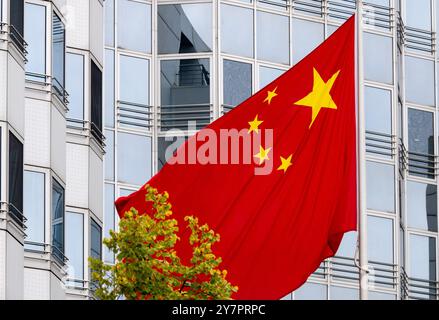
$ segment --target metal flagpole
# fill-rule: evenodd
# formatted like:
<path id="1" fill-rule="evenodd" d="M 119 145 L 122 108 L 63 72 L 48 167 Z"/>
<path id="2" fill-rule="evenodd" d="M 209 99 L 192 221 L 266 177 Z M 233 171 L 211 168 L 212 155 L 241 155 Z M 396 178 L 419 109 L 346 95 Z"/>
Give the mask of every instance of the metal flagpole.
<path id="1" fill-rule="evenodd" d="M 356 24 L 357 46 L 357 57 L 356 61 L 357 67 L 357 105 L 358 127 L 358 177 L 359 181 L 358 192 L 358 206 L 359 210 L 358 215 L 359 262 L 360 284 L 360 300 L 368 300 L 368 295 L 367 240 L 367 226 L 366 203 L 366 163 L 365 124 L 364 97 L 364 90 L 363 81 L 364 77 L 363 54 L 363 0 L 358 0 L 357 3 Z"/>

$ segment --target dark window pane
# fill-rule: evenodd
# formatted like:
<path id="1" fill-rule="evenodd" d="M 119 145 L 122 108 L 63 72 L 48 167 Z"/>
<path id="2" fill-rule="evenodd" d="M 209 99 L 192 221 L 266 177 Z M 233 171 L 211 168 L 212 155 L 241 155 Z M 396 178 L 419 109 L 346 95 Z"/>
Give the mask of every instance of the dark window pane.
<path id="1" fill-rule="evenodd" d="M 224 109 L 227 110 L 238 105 L 252 95 L 252 68 L 251 64 L 228 60 L 224 60 L 223 65 L 223 93 Z"/>
<path id="2" fill-rule="evenodd" d="M 177 4 L 173 5 L 158 5 L 158 50 L 160 54 L 176 53 L 208 52 L 212 50 L 212 8 L 211 4 L 184 4 L 182 5 Z"/>
<path id="3" fill-rule="evenodd" d="M 53 255 L 61 262 L 64 262 L 63 258 L 64 250 L 64 218 L 65 208 L 64 189 L 54 178 L 52 181 L 52 245 L 54 249 Z"/>
<path id="4" fill-rule="evenodd" d="M 24 26 L 24 0 L 10 0 L 10 13 L 11 35 L 12 40 L 22 51 L 24 48 L 23 38 Z"/>
<path id="5" fill-rule="evenodd" d="M 10 211 L 11 217 L 19 223 L 23 222 L 22 214 L 23 210 L 23 144 L 11 133 L 9 133 L 9 201 Z"/>
<path id="6" fill-rule="evenodd" d="M 408 226 L 412 228 L 422 229 L 428 231 L 437 232 L 437 189 L 436 185 L 422 183 L 411 181 L 407 181 L 407 204 Z"/>
<path id="7" fill-rule="evenodd" d="M 118 0 L 118 22 L 117 26 L 118 32 L 118 47 L 120 48 L 148 53 L 151 53 L 151 5 L 139 2 L 127 0 Z"/>
<path id="8" fill-rule="evenodd" d="M 83 222 L 84 216 L 80 213 L 66 212 L 66 256 L 69 260 L 68 261 L 68 275 L 69 279 L 68 284 L 75 286 L 82 286 L 82 281 L 80 281 L 84 279 L 84 231 Z"/>
<path id="9" fill-rule="evenodd" d="M 26 241 L 41 244 L 45 244 L 45 174 L 43 173 L 31 171 L 24 171 L 24 215 L 27 220 L 26 225 L 27 227 L 26 232 Z M 29 248 L 42 249 L 40 246 L 34 248 L 31 244 Z"/>
<path id="10" fill-rule="evenodd" d="M 53 13 L 52 18 L 52 67 L 53 85 L 56 92 L 61 98 L 64 98 L 65 76 L 65 29 L 64 25 L 61 20 L 56 13 Z"/>
<path id="11" fill-rule="evenodd" d="M 174 153 L 182 143 L 186 141 L 187 137 L 158 137 L 158 169 L 160 170 L 168 160 L 172 157 Z"/>
<path id="12" fill-rule="evenodd" d="M 102 234 L 101 227 L 92 219 L 91 218 L 90 233 L 90 256 L 96 259 L 102 259 L 101 253 L 102 245 L 101 246 L 102 240 Z"/>
<path id="13" fill-rule="evenodd" d="M 39 75 L 46 75 L 46 10 L 45 6 L 26 3 L 25 8 L 25 25 L 24 32 L 25 40 L 28 45 L 27 49 L 28 53 L 26 57 L 28 61 L 26 64 L 26 72 L 35 73 Z M 27 77 L 33 80 L 45 81 L 45 78 L 37 77 L 38 76 L 31 77 Z"/>
<path id="14" fill-rule="evenodd" d="M 211 118 L 210 95 L 210 74 L 209 59 L 187 59 L 185 60 L 169 60 L 161 62 L 161 130 L 167 130 L 175 128 L 180 129 L 186 129 L 189 125 L 189 121 L 196 123 L 196 128 L 198 129 L 203 127 L 210 123 Z"/>
<path id="15" fill-rule="evenodd" d="M 69 119 L 84 120 L 84 57 L 83 55 L 68 53 L 66 56 L 66 88 L 69 94 L 69 108 L 67 116 Z"/>
<path id="16" fill-rule="evenodd" d="M 102 120 L 103 122 L 102 115 L 102 72 L 95 63 L 91 59 L 91 113 L 92 133 L 95 138 L 99 141 L 103 141 L 102 130 Z"/>

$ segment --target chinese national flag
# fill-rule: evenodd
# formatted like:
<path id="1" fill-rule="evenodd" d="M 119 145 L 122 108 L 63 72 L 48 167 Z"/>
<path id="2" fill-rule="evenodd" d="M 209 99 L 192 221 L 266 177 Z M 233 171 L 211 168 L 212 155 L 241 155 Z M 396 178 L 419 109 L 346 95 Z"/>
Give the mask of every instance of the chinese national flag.
<path id="1" fill-rule="evenodd" d="M 239 288 L 233 299 L 279 299 L 301 286 L 318 267 L 323 260 L 335 254 L 345 232 L 356 230 L 357 200 L 356 160 L 355 61 L 355 17 L 352 17 L 327 40 L 294 67 L 231 111 L 199 132 L 180 147 L 163 169 L 147 183 L 161 192 L 168 191 L 173 209 L 173 218 L 178 220 L 182 239 L 176 248 L 180 256 L 190 260 L 187 241 L 189 230 L 185 227 L 184 216 L 191 215 L 198 217 L 201 224 L 207 223 L 222 238 L 214 247 L 214 253 L 224 259 L 220 267 L 228 270 L 228 280 Z M 134 207 L 140 212 L 146 212 L 144 187 L 138 191 L 115 202 L 120 215 Z M 239 132 L 238 149 L 231 142 L 233 138 L 223 139 L 224 132 Z M 251 141 L 251 149 L 244 141 Z"/>

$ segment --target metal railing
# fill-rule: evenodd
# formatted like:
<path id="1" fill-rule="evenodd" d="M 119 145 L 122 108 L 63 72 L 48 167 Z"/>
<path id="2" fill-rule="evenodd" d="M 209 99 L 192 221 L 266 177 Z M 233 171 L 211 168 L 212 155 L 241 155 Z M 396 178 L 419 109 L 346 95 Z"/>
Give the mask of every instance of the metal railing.
<path id="1" fill-rule="evenodd" d="M 68 98 L 69 94 L 68 93 L 62 84 L 54 77 L 52 77 L 52 91 L 63 103 L 63 104 L 67 105 L 69 102 L 68 103 Z"/>
<path id="2" fill-rule="evenodd" d="M 26 82 L 36 85 L 41 86 L 47 87 L 46 91 L 52 93 L 67 107 L 68 103 L 69 103 L 68 99 L 69 95 L 65 88 L 63 86 L 56 78 L 46 74 L 37 73 L 33 72 L 26 72 L 25 75 Z"/>
<path id="3" fill-rule="evenodd" d="M 292 5 L 292 10 L 301 13 L 309 14 L 314 15 L 323 16 L 323 15 L 325 11 L 325 5 L 323 0 L 310 0 L 306 1 L 302 0 L 292 0 L 291 7 Z"/>
<path id="4" fill-rule="evenodd" d="M 409 277 L 404 269 L 405 268 L 401 268 L 401 299 L 420 300 L 439 300 L 439 282 L 434 280 L 421 279 Z"/>
<path id="5" fill-rule="evenodd" d="M 258 0 L 258 3 L 260 3 L 264 5 L 268 5 L 277 8 L 275 7 L 286 9 L 284 10 L 288 10 L 290 0 Z"/>
<path id="6" fill-rule="evenodd" d="M 179 71 L 176 75 L 178 80 L 178 87 L 193 86 L 208 86 L 210 83 L 210 75 L 206 68 L 205 68 L 203 64 L 196 63 L 184 64 L 180 64 Z"/>
<path id="7" fill-rule="evenodd" d="M 67 265 L 68 261 L 68 259 L 62 251 L 57 247 L 51 244 L 45 243 L 36 242 L 28 241 L 24 241 L 24 247 L 25 251 L 33 253 L 50 255 L 51 261 L 53 261 L 58 264 L 62 268 L 63 268 Z"/>
<path id="8" fill-rule="evenodd" d="M 393 135 L 386 134 L 373 131 L 368 131 L 367 129 L 366 134 L 366 152 L 379 155 L 391 157 L 395 156 L 396 152 L 396 137 Z"/>
<path id="9" fill-rule="evenodd" d="M 394 17 L 393 9 L 387 6 L 378 5 L 373 3 L 364 2 L 363 15 L 363 21 L 366 26 L 370 26 L 375 28 L 379 28 L 387 30 L 391 30 L 393 27 L 395 18 Z"/>
<path id="10" fill-rule="evenodd" d="M 23 57 L 25 62 L 27 62 L 26 58 L 25 58 L 28 53 L 26 49 L 28 45 L 19 31 L 12 25 L 2 22 L 0 22 L 0 35 L 6 35 L 7 38 L 3 40 L 0 36 L 0 40 L 7 41 L 14 44 Z"/>
<path id="11" fill-rule="evenodd" d="M 346 20 L 356 13 L 356 1 L 354 0 L 331 0 L 327 1 L 327 11 L 328 17 L 332 18 L 336 20 L 340 20 L 342 21 Z"/>
<path id="12" fill-rule="evenodd" d="M 160 126 L 161 130 L 182 129 L 180 130 L 188 129 L 190 122 L 196 122 L 196 129 L 198 130 L 208 125 L 212 120 L 212 104 L 182 104 L 180 105 L 163 105 L 159 107 Z"/>
<path id="13" fill-rule="evenodd" d="M 415 152 L 407 150 L 407 149 L 400 138 L 399 145 L 399 158 L 400 170 L 407 170 L 408 173 L 412 175 L 433 179 L 438 175 L 438 156 L 433 154 L 427 154 Z M 400 173 L 403 174 L 403 172 Z"/>
<path id="14" fill-rule="evenodd" d="M 141 104 L 124 101 L 117 101 L 117 120 L 119 124 L 123 126 L 143 128 L 148 129 L 148 130 L 152 128 L 153 114 L 152 110 L 152 106 Z"/>
<path id="15" fill-rule="evenodd" d="M 400 13 L 397 13 L 398 40 L 399 47 L 405 46 L 405 48 L 417 51 L 425 52 L 430 54 L 434 54 L 436 50 L 436 33 L 429 30 L 424 30 L 406 25 L 401 17 Z"/>
<path id="16" fill-rule="evenodd" d="M 27 220 L 27 219 L 20 210 L 13 205 L 13 204 L 6 202 L 0 202 L 0 210 L 6 214 L 13 222 L 15 224 L 24 231 L 25 229 L 26 231 L 26 226 L 25 224 Z"/>
<path id="17" fill-rule="evenodd" d="M 67 129 L 70 129 L 72 134 L 77 134 L 82 136 L 91 138 L 92 137 L 102 146 L 104 147 L 106 138 L 105 137 L 101 130 L 93 123 L 89 121 L 79 119 L 67 118 Z"/>

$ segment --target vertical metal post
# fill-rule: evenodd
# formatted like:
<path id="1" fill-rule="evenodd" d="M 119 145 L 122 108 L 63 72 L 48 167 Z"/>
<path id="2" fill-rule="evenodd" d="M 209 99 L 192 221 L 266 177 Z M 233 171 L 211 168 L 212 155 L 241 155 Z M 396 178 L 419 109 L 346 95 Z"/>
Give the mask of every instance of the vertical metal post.
<path id="1" fill-rule="evenodd" d="M 368 273 L 367 266 L 368 262 L 367 257 L 367 224 L 366 201 L 366 175 L 365 124 L 364 95 L 364 87 L 363 83 L 364 79 L 363 48 L 363 0 L 358 0 L 357 3 L 356 22 L 357 48 L 357 57 L 356 61 L 357 67 L 357 94 L 358 140 L 358 179 L 359 183 L 358 188 L 358 206 L 359 210 L 358 215 L 359 258 L 360 288 L 360 300 L 368 300 Z"/>

